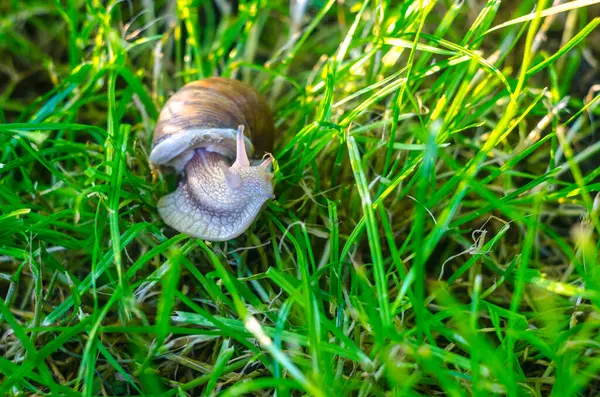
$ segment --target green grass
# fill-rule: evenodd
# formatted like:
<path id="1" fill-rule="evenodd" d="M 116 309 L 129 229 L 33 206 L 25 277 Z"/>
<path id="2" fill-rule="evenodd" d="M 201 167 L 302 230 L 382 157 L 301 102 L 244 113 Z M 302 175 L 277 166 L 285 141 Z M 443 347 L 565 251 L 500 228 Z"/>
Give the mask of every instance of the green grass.
<path id="1" fill-rule="evenodd" d="M 288 1 L 247 0 L 232 8 L 202 0 L 110 2 L 97 0 L 31 1 L 2 0 L 0 8 L 0 396 L 377 396 L 599 396 L 600 392 L 600 174 L 599 115 L 600 1 L 496 1 L 350 1 L 316 0 L 290 8 Z M 278 133 L 275 151 L 276 198 L 244 235 L 226 243 L 209 243 L 179 234 L 165 226 L 156 212 L 157 200 L 176 186 L 175 175 L 153 172 L 148 160 L 153 130 L 161 105 L 184 83 L 213 74 L 245 80 L 262 92 L 274 109 Z"/>

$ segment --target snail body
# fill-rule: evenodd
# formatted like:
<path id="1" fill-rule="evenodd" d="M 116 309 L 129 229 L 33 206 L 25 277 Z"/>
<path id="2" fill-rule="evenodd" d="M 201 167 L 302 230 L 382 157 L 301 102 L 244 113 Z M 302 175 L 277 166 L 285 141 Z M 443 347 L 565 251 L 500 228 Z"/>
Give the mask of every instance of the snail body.
<path id="1" fill-rule="evenodd" d="M 235 80 L 213 77 L 189 83 L 176 92 L 166 103 L 159 116 L 154 134 L 150 161 L 157 166 L 171 167 L 183 176 L 176 191 L 161 198 L 157 205 L 159 214 L 165 223 L 177 230 L 191 236 L 213 241 L 223 241 L 237 237 L 249 227 L 267 200 L 274 197 L 270 157 L 258 164 L 251 163 L 249 155 L 271 151 L 275 130 L 270 110 L 266 102 L 252 87 Z"/>

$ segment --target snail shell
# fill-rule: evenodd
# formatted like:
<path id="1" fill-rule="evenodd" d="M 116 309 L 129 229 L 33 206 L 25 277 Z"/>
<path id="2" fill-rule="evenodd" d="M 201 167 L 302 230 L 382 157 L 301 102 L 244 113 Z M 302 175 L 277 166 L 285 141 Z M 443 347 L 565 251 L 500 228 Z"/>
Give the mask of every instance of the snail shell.
<path id="1" fill-rule="evenodd" d="M 209 151 L 219 153 L 233 160 L 236 152 L 236 133 L 239 126 L 244 125 L 244 129 L 247 153 L 251 156 L 254 151 L 261 153 L 272 151 L 275 129 L 269 106 L 264 99 L 251 87 L 236 80 L 214 77 L 189 83 L 176 92 L 165 104 L 159 116 L 153 137 L 153 147 L 149 158 L 153 164 L 171 166 L 180 172 L 190 159 L 195 148 L 205 148 Z"/>
<path id="2" fill-rule="evenodd" d="M 237 237 L 249 227 L 266 201 L 273 196 L 272 176 L 270 172 L 271 157 L 257 165 L 251 165 L 248 155 L 270 151 L 273 144 L 275 129 L 271 112 L 266 102 L 252 87 L 235 80 L 213 77 L 189 83 L 169 98 L 161 112 L 155 129 L 150 160 L 154 165 L 171 167 L 184 175 L 176 191 L 159 199 L 158 210 L 165 223 L 177 230 L 191 236 L 213 241 L 222 241 Z"/>

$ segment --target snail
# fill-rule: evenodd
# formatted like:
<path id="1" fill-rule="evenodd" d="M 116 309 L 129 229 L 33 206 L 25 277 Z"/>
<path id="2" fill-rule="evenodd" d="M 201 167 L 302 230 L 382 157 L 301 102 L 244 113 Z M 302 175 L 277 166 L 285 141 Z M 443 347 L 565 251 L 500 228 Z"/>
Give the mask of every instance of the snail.
<path id="1" fill-rule="evenodd" d="M 152 149 L 148 160 L 156 166 L 171 167 L 178 173 L 183 175 L 176 190 L 160 199 L 157 206 L 159 214 L 166 224 L 187 235 L 211 241 L 224 241 L 237 237 L 247 230 L 267 201 L 274 198 L 273 191 L 272 156 L 268 153 L 272 148 L 275 130 L 271 112 L 265 100 L 250 85 L 231 79 L 212 77 L 188 83 L 168 99 L 160 113 L 153 136 Z M 255 153 L 267 153 L 266 161 L 251 161 L 249 156 Z"/>

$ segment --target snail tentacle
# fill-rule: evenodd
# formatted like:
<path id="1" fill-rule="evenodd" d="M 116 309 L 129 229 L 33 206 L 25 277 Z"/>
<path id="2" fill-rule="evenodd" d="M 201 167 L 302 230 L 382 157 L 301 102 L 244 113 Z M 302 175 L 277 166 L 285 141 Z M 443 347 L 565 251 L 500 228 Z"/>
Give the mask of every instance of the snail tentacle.
<path id="1" fill-rule="evenodd" d="M 236 159 L 231 168 L 238 167 L 250 167 L 250 162 L 246 151 L 244 135 L 244 126 L 239 124 L 236 137 Z"/>

